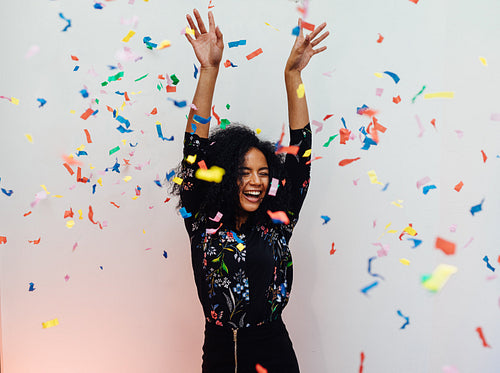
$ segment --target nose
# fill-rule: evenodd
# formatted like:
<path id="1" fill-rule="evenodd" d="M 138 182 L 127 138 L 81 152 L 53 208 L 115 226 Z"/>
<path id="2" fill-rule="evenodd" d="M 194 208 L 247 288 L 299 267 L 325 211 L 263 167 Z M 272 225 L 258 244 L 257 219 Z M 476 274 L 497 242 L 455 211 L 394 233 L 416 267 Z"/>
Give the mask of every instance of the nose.
<path id="1" fill-rule="evenodd" d="M 260 185 L 261 183 L 260 177 L 259 177 L 257 173 L 251 173 L 250 182 L 251 185 Z"/>

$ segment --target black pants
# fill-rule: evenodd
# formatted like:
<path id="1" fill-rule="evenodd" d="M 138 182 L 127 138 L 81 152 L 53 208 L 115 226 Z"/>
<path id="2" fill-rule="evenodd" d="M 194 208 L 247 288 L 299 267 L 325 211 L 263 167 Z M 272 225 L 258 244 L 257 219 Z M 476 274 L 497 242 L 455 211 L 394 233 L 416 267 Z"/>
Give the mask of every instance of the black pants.
<path id="1" fill-rule="evenodd" d="M 236 344 L 237 350 L 237 373 L 256 373 L 256 364 L 260 364 L 270 373 L 299 373 L 298 362 L 290 339 L 284 323 L 281 319 L 259 326 L 237 329 L 237 340 Z M 203 348 L 203 356 L 202 373 L 235 373 L 235 348 L 233 329 L 217 326 L 211 323 L 205 323 L 205 338 Z"/>

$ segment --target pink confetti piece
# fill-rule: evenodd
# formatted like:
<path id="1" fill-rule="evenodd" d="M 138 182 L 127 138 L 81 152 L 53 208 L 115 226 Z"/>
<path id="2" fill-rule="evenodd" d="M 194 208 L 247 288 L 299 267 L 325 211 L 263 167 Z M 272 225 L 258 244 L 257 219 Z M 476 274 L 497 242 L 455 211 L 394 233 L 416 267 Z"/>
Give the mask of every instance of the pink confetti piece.
<path id="1" fill-rule="evenodd" d="M 376 88 L 376 96 L 380 96 L 379 97 L 383 94 L 384 89 L 382 88 Z"/>
<path id="2" fill-rule="evenodd" d="M 459 373 L 458 369 L 456 367 L 452 366 L 444 366 L 442 370 L 443 372 L 444 373 Z"/>
<path id="3" fill-rule="evenodd" d="M 69 281 L 70 277 L 69 275 L 66 275 L 64 278 L 66 282 Z"/>
<path id="4" fill-rule="evenodd" d="M 271 186 L 268 194 L 271 196 L 275 196 L 277 192 L 279 184 L 279 180 L 275 178 L 273 178 L 271 182 Z"/>
<path id="5" fill-rule="evenodd" d="M 466 248 L 471 244 L 474 239 L 474 237 L 471 237 L 468 242 L 467 242 L 463 248 Z"/>
<path id="6" fill-rule="evenodd" d="M 40 201 L 47 198 L 47 193 L 45 191 L 41 191 L 35 195 L 35 200 L 29 205 L 32 207 L 36 206 Z"/>
<path id="7" fill-rule="evenodd" d="M 418 115 L 415 115 L 415 118 L 420 129 L 420 134 L 419 132 L 418 137 L 422 137 L 425 130 Z"/>
<path id="8" fill-rule="evenodd" d="M 40 47 L 38 45 L 34 45 L 30 47 L 25 56 L 26 59 L 28 59 L 32 57 L 37 54 L 40 50 Z"/>
<path id="9" fill-rule="evenodd" d="M 360 179 L 361 178 L 356 178 L 358 179 L 354 179 L 353 182 L 354 185 L 357 186 Z"/>
<path id="10" fill-rule="evenodd" d="M 77 249 L 78 243 L 79 242 L 75 242 L 73 246 L 72 251 L 75 251 L 76 247 Z"/>
<path id="11" fill-rule="evenodd" d="M 416 182 L 417 189 L 420 189 L 420 187 L 426 184 L 431 181 L 430 177 L 427 176 L 417 181 L 417 184 Z"/>
<path id="12" fill-rule="evenodd" d="M 456 232 L 456 228 L 457 228 L 456 224 L 452 224 L 449 228 L 449 231 L 452 232 Z"/>
<path id="13" fill-rule="evenodd" d="M 463 136 L 463 131 L 459 130 L 455 130 L 456 133 L 458 138 L 462 138 Z"/>
<path id="14" fill-rule="evenodd" d="M 321 131 L 322 131 L 323 127 L 323 123 L 322 123 L 318 121 L 314 120 L 313 119 L 312 124 L 317 127 L 315 130 L 315 134 Z"/>
<path id="15" fill-rule="evenodd" d="M 493 121 L 500 121 L 500 113 L 492 113 L 490 119 Z"/>

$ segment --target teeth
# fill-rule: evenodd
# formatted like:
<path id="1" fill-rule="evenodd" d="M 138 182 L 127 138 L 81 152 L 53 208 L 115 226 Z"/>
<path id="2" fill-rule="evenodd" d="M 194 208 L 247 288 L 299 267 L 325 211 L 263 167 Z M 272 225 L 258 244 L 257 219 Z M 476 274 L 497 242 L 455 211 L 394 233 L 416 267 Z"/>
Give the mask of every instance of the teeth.
<path id="1" fill-rule="evenodd" d="M 248 195 L 256 196 L 260 195 L 260 192 L 258 191 L 249 191 L 247 192 L 244 193 Z"/>

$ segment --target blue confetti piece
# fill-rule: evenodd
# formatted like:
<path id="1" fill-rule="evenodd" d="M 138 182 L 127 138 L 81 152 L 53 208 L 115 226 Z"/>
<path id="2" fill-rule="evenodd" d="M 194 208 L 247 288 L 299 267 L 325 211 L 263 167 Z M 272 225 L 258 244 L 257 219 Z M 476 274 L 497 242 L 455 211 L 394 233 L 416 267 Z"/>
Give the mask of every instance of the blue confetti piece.
<path id="1" fill-rule="evenodd" d="M 108 65 L 108 67 L 110 70 L 114 70 L 118 68 L 116 67 L 118 66 Z"/>
<path id="2" fill-rule="evenodd" d="M 125 124 L 125 127 L 128 128 L 130 127 L 130 123 L 129 120 L 128 120 L 123 117 L 119 115 L 119 116 L 116 117 L 116 120 L 123 124 Z"/>
<path id="3" fill-rule="evenodd" d="M 475 213 L 482 211 L 482 205 L 484 201 L 484 199 L 483 199 L 480 204 L 476 205 L 471 207 L 470 211 L 473 216 L 475 215 Z"/>
<path id="4" fill-rule="evenodd" d="M 161 124 L 157 124 L 156 126 L 158 135 L 159 138 L 165 141 L 172 141 L 174 140 L 174 136 L 172 136 L 169 138 L 164 137 L 162 133 Z"/>
<path id="5" fill-rule="evenodd" d="M 438 188 L 434 185 L 428 185 L 423 187 L 423 194 L 426 195 L 428 194 L 429 190 L 433 189 L 437 189 Z"/>
<path id="6" fill-rule="evenodd" d="M 187 212 L 185 208 L 183 206 L 181 209 L 180 207 L 179 213 L 180 211 L 181 215 L 184 219 L 187 218 L 191 217 L 192 215 L 191 213 Z"/>
<path id="7" fill-rule="evenodd" d="M 401 311 L 399 310 L 397 310 L 397 314 L 401 317 L 404 318 L 406 322 L 399 328 L 401 329 L 405 329 L 406 326 L 409 325 L 409 317 L 403 315 Z"/>
<path id="8" fill-rule="evenodd" d="M 95 3 L 94 6 L 95 9 L 103 9 L 103 5 L 100 3 Z"/>
<path id="9" fill-rule="evenodd" d="M 194 78 L 197 79 L 197 77 L 199 70 L 196 65 L 197 64 L 193 64 L 194 66 Z"/>
<path id="10" fill-rule="evenodd" d="M 411 248 L 413 249 L 419 246 L 423 241 L 418 239 L 411 238 L 407 239 L 413 241 L 414 246 Z"/>
<path id="11" fill-rule="evenodd" d="M 228 42 L 229 49 L 230 48 L 236 47 L 242 45 L 246 45 L 246 40 L 240 40 L 238 41 Z"/>
<path id="12" fill-rule="evenodd" d="M 81 91 L 80 89 L 80 92 L 83 98 L 85 98 L 89 97 L 89 94 L 87 90 L 86 89 L 82 89 Z"/>
<path id="13" fill-rule="evenodd" d="M 369 146 L 375 145 L 376 147 L 377 143 L 374 140 L 366 136 L 364 140 L 363 139 L 364 145 L 361 149 L 363 150 L 367 150 L 371 147 Z"/>
<path id="14" fill-rule="evenodd" d="M 143 38 L 144 45 L 145 43 L 148 49 L 153 49 L 157 48 L 157 44 L 155 43 L 149 42 L 151 41 L 151 37 L 147 36 Z"/>
<path id="15" fill-rule="evenodd" d="M 196 131 L 197 127 L 195 123 L 191 123 L 192 132 L 190 132 L 190 134 L 194 134 Z"/>
<path id="16" fill-rule="evenodd" d="M 94 116 L 100 111 L 97 109 L 90 115 Z"/>
<path id="17" fill-rule="evenodd" d="M 231 231 L 233 237 L 237 243 L 241 243 L 244 244 L 244 241 L 241 239 L 239 237 L 237 233 L 233 231 Z"/>
<path id="18" fill-rule="evenodd" d="M 7 190 L 3 188 L 1 188 L 1 190 L 5 195 L 10 196 L 13 194 L 13 190 Z"/>
<path id="19" fill-rule="evenodd" d="M 374 273 L 371 272 L 371 267 L 373 259 L 374 260 L 378 258 L 376 257 L 370 257 L 368 261 L 368 272 L 371 276 L 381 278 L 383 281 L 384 279 L 384 277 L 378 274 Z"/>
<path id="20" fill-rule="evenodd" d="M 154 180 L 154 181 L 156 184 L 157 185 L 160 187 L 162 187 L 162 185 L 160 181 L 161 180 Z"/>
<path id="21" fill-rule="evenodd" d="M 103 270 L 103 266 L 98 267 L 102 270 Z"/>
<path id="22" fill-rule="evenodd" d="M 59 13 L 60 18 L 61 18 L 67 22 L 67 24 L 62 31 L 64 32 L 67 31 L 68 28 L 71 27 L 71 20 L 64 17 L 65 16 L 61 13 Z"/>
<path id="23" fill-rule="evenodd" d="M 31 282 L 29 284 L 29 290 L 30 292 L 35 290 L 34 284 L 35 283 Z"/>
<path id="24" fill-rule="evenodd" d="M 286 293 L 286 289 L 285 284 L 282 283 L 280 286 L 281 294 L 282 297 L 285 297 Z"/>
<path id="25" fill-rule="evenodd" d="M 484 262 L 485 260 L 488 269 L 490 269 L 493 273 L 495 270 L 495 268 L 491 266 L 490 262 L 489 264 L 489 260 L 488 256 L 485 256 L 483 259 Z"/>
<path id="26" fill-rule="evenodd" d="M 175 177 L 175 172 L 176 171 L 172 170 L 170 172 L 166 174 L 167 181 L 170 181 L 173 177 L 174 175 Z"/>
<path id="27" fill-rule="evenodd" d="M 362 289 L 361 288 L 361 292 L 365 294 L 366 295 L 369 290 L 370 290 L 379 284 L 379 283 L 380 282 L 376 281 Z"/>
<path id="28" fill-rule="evenodd" d="M 389 185 L 389 183 L 386 183 L 382 190 L 382 191 L 386 191 Z"/>
<path id="29" fill-rule="evenodd" d="M 40 103 L 39 108 L 44 106 L 47 102 L 45 99 L 41 98 L 37 98 L 37 101 Z"/>
<path id="30" fill-rule="evenodd" d="M 136 147 L 138 144 L 138 142 L 134 143 L 136 144 L 129 143 L 129 146 L 132 147 Z"/>
<path id="31" fill-rule="evenodd" d="M 95 194 L 96 189 L 96 185 L 95 183 L 92 187 L 92 194 Z"/>
<path id="32" fill-rule="evenodd" d="M 78 71 L 80 67 L 79 65 L 76 65 L 73 70 L 74 71 Z"/>
<path id="33" fill-rule="evenodd" d="M 186 100 L 180 101 L 175 100 L 169 97 L 167 99 L 174 102 L 174 105 L 180 108 L 182 108 L 186 106 L 187 105 L 187 101 Z"/>
<path id="34" fill-rule="evenodd" d="M 166 251 L 164 249 L 163 253 L 163 257 L 166 259 L 168 256 Z"/>
<path id="35" fill-rule="evenodd" d="M 321 217 L 324 220 L 322 224 L 323 225 L 324 225 L 328 223 L 331 219 L 329 216 L 323 215 L 319 217 Z"/>
<path id="36" fill-rule="evenodd" d="M 347 129 L 345 120 L 342 116 L 341 119 L 341 120 L 345 129 Z"/>
<path id="37" fill-rule="evenodd" d="M 115 172 L 120 173 L 119 166 L 120 168 L 120 165 L 117 158 L 115 159 L 115 163 L 112 168 L 106 168 L 105 170 L 107 173 L 109 169 L 110 170 Z"/>
<path id="38" fill-rule="evenodd" d="M 297 26 L 293 28 L 292 33 L 293 36 L 298 36 L 300 33 L 300 28 L 301 27 Z"/>
<path id="39" fill-rule="evenodd" d="M 115 95 L 116 94 L 124 96 L 125 94 L 125 92 L 115 91 Z"/>
<path id="40" fill-rule="evenodd" d="M 365 110 L 370 108 L 368 106 L 364 104 L 363 106 L 357 108 L 357 114 L 362 115 Z"/>
<path id="41" fill-rule="evenodd" d="M 87 155 L 89 154 L 85 151 L 78 151 L 78 153 L 76 154 L 78 157 L 83 155 Z"/>
<path id="42" fill-rule="evenodd" d="M 389 71 L 385 71 L 384 74 L 386 74 L 390 76 L 394 81 L 397 84 L 398 83 L 400 79 L 398 75 L 394 73 Z"/>
<path id="43" fill-rule="evenodd" d="M 211 116 L 210 116 L 207 118 L 205 118 L 195 114 L 193 117 L 193 119 L 197 122 L 201 124 L 208 124 L 210 122 L 211 118 Z"/>
<path id="44" fill-rule="evenodd" d="M 134 131 L 129 129 L 124 128 L 121 124 L 120 126 L 116 128 L 120 133 L 129 133 Z"/>

